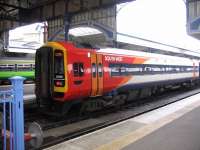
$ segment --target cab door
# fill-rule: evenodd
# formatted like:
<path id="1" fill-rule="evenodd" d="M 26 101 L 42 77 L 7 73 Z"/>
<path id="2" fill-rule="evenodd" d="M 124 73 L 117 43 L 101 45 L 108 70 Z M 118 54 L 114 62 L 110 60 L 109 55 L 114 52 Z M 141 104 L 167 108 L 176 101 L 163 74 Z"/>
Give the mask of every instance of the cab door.
<path id="1" fill-rule="evenodd" d="M 91 77 L 92 83 L 91 88 L 92 86 L 91 91 L 91 96 L 95 96 L 102 95 L 103 93 L 103 69 L 102 60 L 102 56 L 103 55 L 99 54 L 92 53 L 91 56 Z"/>

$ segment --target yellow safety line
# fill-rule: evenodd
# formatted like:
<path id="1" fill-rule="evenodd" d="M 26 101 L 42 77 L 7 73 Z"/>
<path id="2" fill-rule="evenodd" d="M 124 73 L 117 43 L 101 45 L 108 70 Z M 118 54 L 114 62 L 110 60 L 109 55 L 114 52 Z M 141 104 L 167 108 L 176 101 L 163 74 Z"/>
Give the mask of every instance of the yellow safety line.
<path id="1" fill-rule="evenodd" d="M 196 102 L 172 114 L 171 114 L 168 116 L 153 123 L 147 125 L 138 129 L 133 132 L 132 132 L 127 135 L 121 137 L 115 140 L 111 141 L 111 142 L 96 148 L 95 150 L 119 150 L 125 147 L 126 146 L 130 145 L 130 144 L 135 142 L 140 139 L 141 139 L 154 131 L 169 123 L 173 121 L 196 108 L 200 106 L 200 103 L 198 102 Z"/>

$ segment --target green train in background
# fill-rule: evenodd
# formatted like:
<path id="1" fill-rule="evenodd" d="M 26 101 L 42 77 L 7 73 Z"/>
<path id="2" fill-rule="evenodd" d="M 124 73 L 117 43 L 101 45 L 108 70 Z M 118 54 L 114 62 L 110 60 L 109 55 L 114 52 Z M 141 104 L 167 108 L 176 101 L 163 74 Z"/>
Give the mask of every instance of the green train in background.
<path id="1" fill-rule="evenodd" d="M 22 60 L 22 57 L 21 59 L 17 58 L 11 58 L 7 57 L 9 58 L 0 58 L 0 85 L 6 84 L 10 84 L 9 80 L 7 80 L 11 77 L 16 76 L 21 76 L 26 78 L 25 82 L 23 83 L 33 83 L 35 78 L 35 62 L 32 58 L 31 60 L 29 59 L 25 60 L 27 59 Z"/>

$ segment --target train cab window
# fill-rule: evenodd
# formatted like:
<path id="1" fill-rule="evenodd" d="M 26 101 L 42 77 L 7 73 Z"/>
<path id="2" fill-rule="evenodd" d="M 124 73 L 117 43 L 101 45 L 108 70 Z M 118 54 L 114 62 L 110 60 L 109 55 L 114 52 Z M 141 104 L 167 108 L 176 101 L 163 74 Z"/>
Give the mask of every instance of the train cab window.
<path id="1" fill-rule="evenodd" d="M 78 77 L 79 76 L 80 77 L 84 75 L 84 67 L 83 63 L 74 63 L 73 65 L 73 69 L 74 77 Z"/>
<path id="2" fill-rule="evenodd" d="M 60 50 L 55 50 L 54 57 L 54 74 L 57 75 L 63 75 L 64 77 L 64 55 L 62 51 Z"/>

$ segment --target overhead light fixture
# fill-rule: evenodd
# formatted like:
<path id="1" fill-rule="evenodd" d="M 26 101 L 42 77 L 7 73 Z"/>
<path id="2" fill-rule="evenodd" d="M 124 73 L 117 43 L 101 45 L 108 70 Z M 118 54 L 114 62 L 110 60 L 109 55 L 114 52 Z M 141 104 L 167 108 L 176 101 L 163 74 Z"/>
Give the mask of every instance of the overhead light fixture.
<path id="1" fill-rule="evenodd" d="M 94 28 L 88 27 L 77 27 L 79 28 L 74 28 L 69 30 L 69 34 L 75 36 L 76 37 L 87 36 L 91 35 L 102 34 L 102 32 Z"/>

